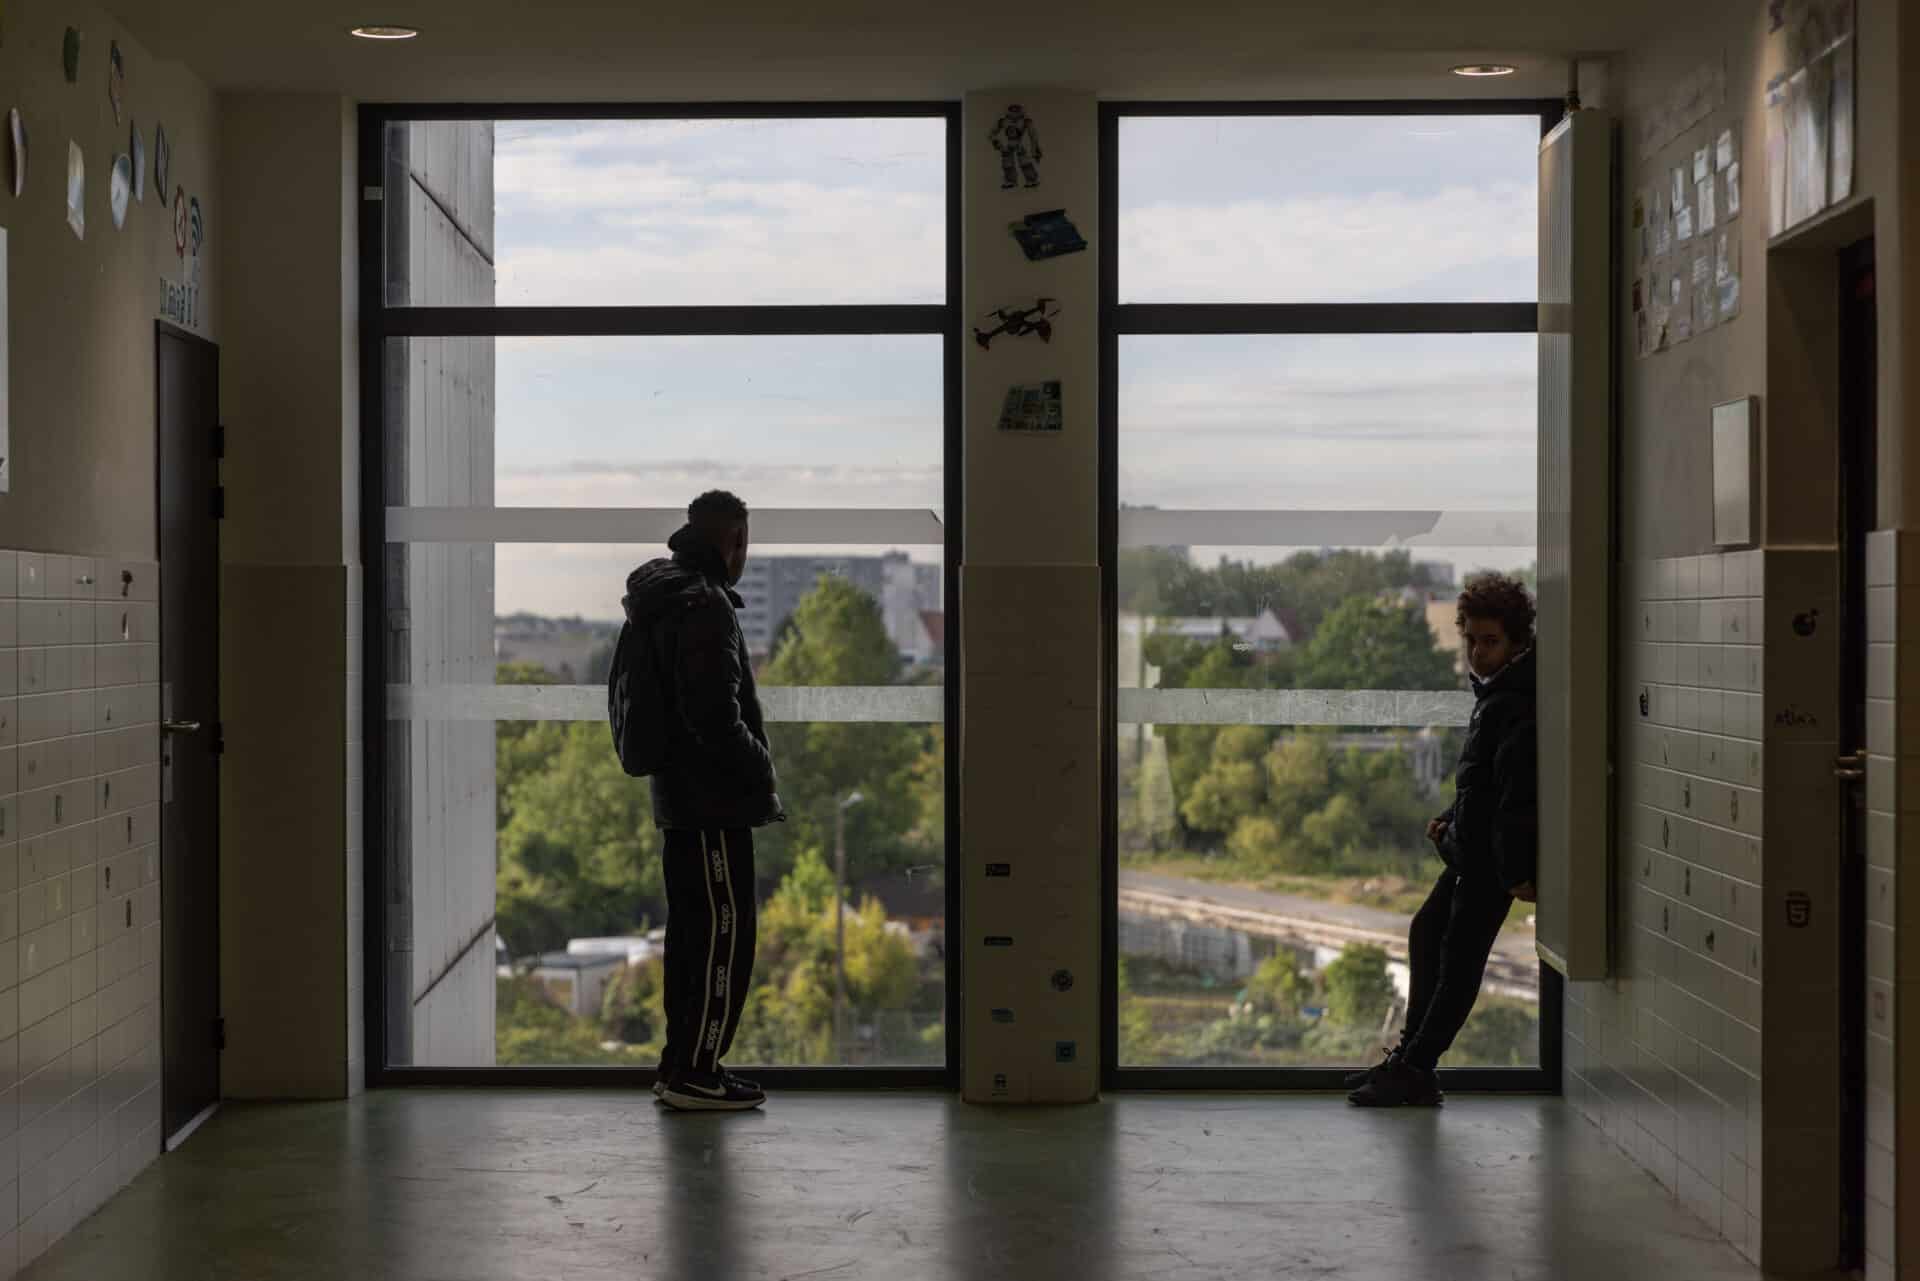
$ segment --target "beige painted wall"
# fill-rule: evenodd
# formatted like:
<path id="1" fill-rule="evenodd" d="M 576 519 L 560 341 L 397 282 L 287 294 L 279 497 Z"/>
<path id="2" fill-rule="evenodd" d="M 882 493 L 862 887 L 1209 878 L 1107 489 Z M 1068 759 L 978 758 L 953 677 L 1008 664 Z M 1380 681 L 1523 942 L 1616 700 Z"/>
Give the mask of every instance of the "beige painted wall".
<path id="1" fill-rule="evenodd" d="M 230 1098 L 340 1097 L 358 1082 L 361 989 L 353 963 L 359 946 L 358 545 L 358 356 L 355 110 L 337 96 L 249 94 L 222 97 L 220 154 L 229 180 L 231 254 L 247 268 L 229 275 L 221 297 L 231 339 L 223 354 L 222 413 L 228 428 L 228 515 L 222 547 L 223 712 L 228 745 L 222 792 L 222 999 L 229 1032 L 223 1082 Z"/>
<path id="2" fill-rule="evenodd" d="M 156 557 L 154 322 L 160 313 L 160 281 L 184 279 L 187 266 L 175 252 L 170 197 L 156 191 L 152 173 L 154 125 L 163 122 L 173 147 L 170 180 L 201 200 L 209 233 L 201 256 L 203 337 L 220 338 L 216 263 L 224 254 L 225 212 L 218 199 L 214 95 L 179 65 L 150 59 L 141 43 L 97 7 L 26 0 L 6 6 L 0 56 L 0 110 L 21 109 L 31 141 L 27 186 L 19 199 L 11 194 L 11 164 L 0 157 L 0 225 L 6 226 L 12 492 L 0 496 L 0 545 L 147 560 Z M 124 229 L 115 230 L 109 211 L 109 177 L 113 156 L 129 149 L 130 120 L 116 123 L 107 90 L 109 44 L 117 39 L 126 65 L 125 115 L 140 124 L 148 150 L 146 202 L 130 205 Z M 76 240 L 65 223 L 68 140 L 80 143 L 86 160 L 86 239 Z M 65 83 L 61 43 L 69 22 L 85 35 L 78 84 Z"/>

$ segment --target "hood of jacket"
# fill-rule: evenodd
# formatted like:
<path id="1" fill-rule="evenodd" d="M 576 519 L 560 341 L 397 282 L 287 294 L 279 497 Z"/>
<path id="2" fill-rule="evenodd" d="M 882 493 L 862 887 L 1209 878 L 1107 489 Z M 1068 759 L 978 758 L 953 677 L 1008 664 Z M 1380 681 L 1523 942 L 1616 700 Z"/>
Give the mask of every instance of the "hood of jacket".
<path id="1" fill-rule="evenodd" d="M 674 603 L 690 603 L 716 588 L 724 592 L 734 608 L 739 609 L 744 602 L 726 583 L 725 566 L 718 552 L 697 536 L 691 526 L 684 526 L 669 539 L 670 557 L 658 558 L 641 565 L 628 576 L 622 604 L 628 621 L 637 624 L 659 615 Z"/>

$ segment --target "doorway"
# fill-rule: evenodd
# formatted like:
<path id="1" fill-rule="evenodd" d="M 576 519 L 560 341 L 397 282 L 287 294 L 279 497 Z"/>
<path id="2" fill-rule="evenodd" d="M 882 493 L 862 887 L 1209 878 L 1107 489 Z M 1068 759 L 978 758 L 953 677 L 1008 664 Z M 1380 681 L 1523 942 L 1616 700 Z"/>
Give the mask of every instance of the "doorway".
<path id="1" fill-rule="evenodd" d="M 156 376 L 162 760 L 161 853 L 162 917 L 163 1129 L 169 1150 L 179 1146 L 217 1105 L 220 1094 L 220 1052 L 224 1038 L 219 1015 L 219 768 L 220 736 L 218 629 L 219 524 L 224 500 L 219 484 L 218 349 L 213 344 L 161 322 L 156 330 Z"/>
<path id="2" fill-rule="evenodd" d="M 1868 861 L 1866 800 L 1868 611 L 1866 569 L 1866 538 L 1877 526 L 1877 332 L 1874 242 L 1867 238 L 1840 253 L 1839 339 L 1838 368 L 1840 599 L 1843 625 L 1840 671 L 1841 718 L 1836 776 L 1841 787 L 1841 939 L 1855 941 L 1841 949 L 1842 1195 L 1842 1266 L 1859 1267 L 1864 1263 L 1867 1064 L 1866 981 L 1866 884 Z"/>

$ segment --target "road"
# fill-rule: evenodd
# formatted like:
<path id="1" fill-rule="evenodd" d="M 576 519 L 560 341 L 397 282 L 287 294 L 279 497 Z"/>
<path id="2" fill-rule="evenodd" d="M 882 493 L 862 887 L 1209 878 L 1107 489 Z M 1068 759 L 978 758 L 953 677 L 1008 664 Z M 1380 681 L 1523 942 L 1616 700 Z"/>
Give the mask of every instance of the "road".
<path id="1" fill-rule="evenodd" d="M 1123 907 L 1154 905 L 1161 914 L 1178 903 L 1189 908 L 1178 913 L 1196 919 L 1216 918 L 1220 923 L 1283 937 L 1297 932 L 1292 926 L 1323 927 L 1329 935 L 1365 936 L 1368 941 L 1378 941 L 1396 955 L 1404 955 L 1409 917 L 1393 911 L 1217 882 L 1121 868 L 1119 888 Z M 1516 974 L 1532 971 L 1537 962 L 1533 931 L 1529 930 L 1504 932 L 1494 945 L 1494 969 Z M 1272 924 L 1270 929 L 1259 929 L 1262 919 Z"/>

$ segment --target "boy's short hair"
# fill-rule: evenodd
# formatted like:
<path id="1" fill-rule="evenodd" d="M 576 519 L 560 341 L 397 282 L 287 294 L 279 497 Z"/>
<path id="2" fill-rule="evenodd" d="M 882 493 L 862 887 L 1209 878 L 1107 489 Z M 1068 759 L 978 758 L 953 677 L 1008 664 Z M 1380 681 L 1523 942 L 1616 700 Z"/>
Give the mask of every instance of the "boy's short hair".
<path id="1" fill-rule="evenodd" d="M 747 522 L 749 518 L 748 506 L 740 498 L 729 492 L 721 490 L 712 490 L 700 495 L 688 506 L 688 519 L 690 524 L 704 532 L 716 532 Z"/>
<path id="2" fill-rule="evenodd" d="M 1464 632 L 1469 618 L 1499 621 L 1510 640 L 1523 646 L 1531 646 L 1535 638 L 1536 609 L 1534 601 L 1524 585 L 1512 576 L 1495 572 L 1486 572 L 1468 576 L 1458 599 L 1457 626 Z"/>

